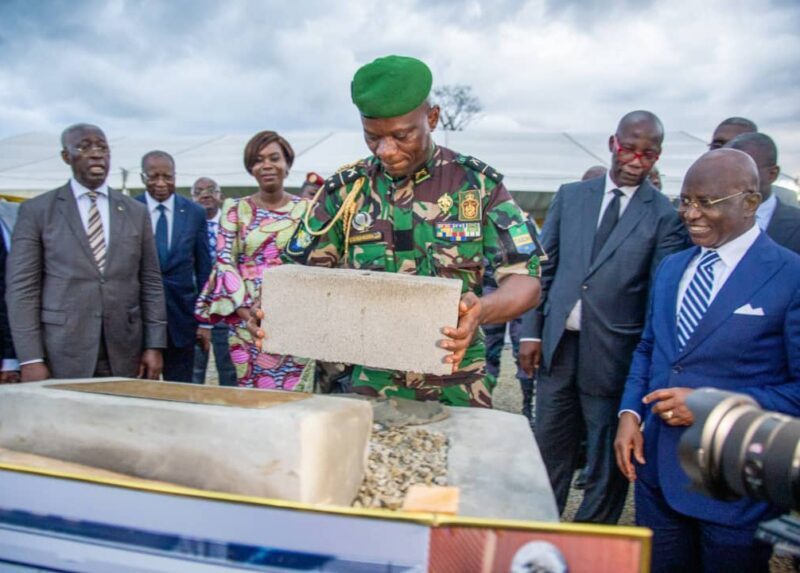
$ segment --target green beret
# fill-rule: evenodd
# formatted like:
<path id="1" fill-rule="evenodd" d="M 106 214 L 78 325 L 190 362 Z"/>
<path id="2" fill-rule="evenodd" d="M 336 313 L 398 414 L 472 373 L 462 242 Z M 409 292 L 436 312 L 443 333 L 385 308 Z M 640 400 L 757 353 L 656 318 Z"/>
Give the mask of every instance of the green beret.
<path id="1" fill-rule="evenodd" d="M 417 108 L 429 95 L 432 84 L 432 74 L 427 65 L 418 59 L 394 55 L 376 59 L 360 68 L 355 74 L 351 84 L 351 92 L 352 100 L 363 116 L 374 118 L 389 118 L 403 115 Z"/>

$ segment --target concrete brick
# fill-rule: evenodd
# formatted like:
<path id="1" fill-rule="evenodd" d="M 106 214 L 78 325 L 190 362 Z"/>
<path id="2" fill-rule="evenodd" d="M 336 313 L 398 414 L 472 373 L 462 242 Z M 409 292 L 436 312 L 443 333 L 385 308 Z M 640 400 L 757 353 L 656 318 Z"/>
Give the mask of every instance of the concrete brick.
<path id="1" fill-rule="evenodd" d="M 451 374 L 451 365 L 442 362 L 448 352 L 436 344 L 444 338 L 440 328 L 457 325 L 461 282 L 451 279 L 354 270 L 317 268 L 294 265 L 284 265 L 265 270 L 262 286 L 263 328 L 267 336 L 265 348 L 268 352 L 396 370 L 442 375 Z"/>
<path id="2" fill-rule="evenodd" d="M 306 399 L 278 403 L 267 408 L 214 405 L 106 395 L 51 388 L 55 381 L 0 386 L 0 446 L 13 450 L 41 455 L 148 479 L 154 479 L 202 489 L 313 503 L 350 505 L 363 479 L 372 420 L 372 406 L 369 402 L 309 394 Z M 222 388 L 215 391 L 262 399 L 268 394 L 261 390 Z M 196 386 L 153 381 L 158 386 L 180 387 L 191 393 Z"/>

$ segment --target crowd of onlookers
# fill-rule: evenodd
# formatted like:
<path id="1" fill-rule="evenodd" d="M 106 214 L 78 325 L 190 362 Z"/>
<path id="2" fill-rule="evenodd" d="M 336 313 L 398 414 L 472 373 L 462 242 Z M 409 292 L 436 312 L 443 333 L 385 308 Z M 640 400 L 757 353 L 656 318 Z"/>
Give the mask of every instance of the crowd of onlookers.
<path id="1" fill-rule="evenodd" d="M 512 322 L 510 331 L 523 395 L 523 412 L 530 420 L 561 511 L 577 468 L 586 492 L 576 520 L 616 524 L 631 480 L 636 482 L 637 521 L 657 531 L 654 567 L 667 572 L 704 550 L 703 561 L 763 567 L 765 548 L 753 545 L 754 524 L 775 512 L 768 506 L 751 502 L 716 502 L 693 493 L 675 469 L 678 430 L 694 420 L 684 401 L 693 388 L 712 385 L 751 394 L 766 408 L 800 415 L 800 257 L 800 215 L 795 192 L 774 185 L 779 173 L 776 144 L 747 119 L 731 118 L 718 125 L 707 152 L 688 170 L 677 202 L 661 194 L 657 166 L 665 130 L 656 115 L 641 111 L 625 115 L 609 140 L 610 167 L 592 166 L 579 182 L 565 184 L 557 191 L 541 230 L 541 300 L 537 306 Z M 217 181 L 201 176 L 191 187 L 191 200 L 176 193 L 176 165 L 172 155 L 156 149 L 145 154 L 140 165 L 146 193 L 131 199 L 106 185 L 111 150 L 101 129 L 80 123 L 63 131 L 61 155 L 73 174 L 65 186 L 16 206 L 0 202 L 3 239 L 0 244 L 3 360 L 1 382 L 122 375 L 203 384 L 212 348 L 220 385 L 283 390 L 350 390 L 350 381 L 341 367 L 262 352 L 252 324 L 264 270 L 286 262 L 285 251 L 310 211 L 323 200 L 325 179 L 311 172 L 296 196 L 284 188 L 295 154 L 289 142 L 273 131 L 260 131 L 245 145 L 244 166 L 258 189 L 246 197 L 225 199 Z M 502 324 L 485 324 L 487 371 L 496 378 L 507 327 Z M 484 296 L 498 286 L 489 272 L 484 278 Z M 697 547 L 698 536 L 715 541 Z"/>

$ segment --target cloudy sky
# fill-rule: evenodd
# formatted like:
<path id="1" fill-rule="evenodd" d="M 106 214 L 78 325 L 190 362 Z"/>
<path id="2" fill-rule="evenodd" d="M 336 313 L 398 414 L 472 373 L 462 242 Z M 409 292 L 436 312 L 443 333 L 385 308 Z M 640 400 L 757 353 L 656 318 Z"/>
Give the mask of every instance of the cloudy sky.
<path id="1" fill-rule="evenodd" d="M 484 105 L 484 113 L 470 129 L 610 131 L 621 114 L 638 107 L 656 111 L 669 130 L 683 130 L 706 138 L 719 120 L 734 114 L 752 118 L 780 143 L 800 138 L 800 3 L 796 0 L 494 0 L 457 2 L 445 0 L 315 0 L 288 2 L 284 0 L 119 0 L 59 1 L 0 0 L 0 137 L 31 131 L 57 131 L 76 120 L 96 122 L 113 134 L 190 134 L 249 133 L 268 127 L 283 130 L 359 128 L 358 118 L 349 100 L 349 81 L 359 65 L 383 54 L 399 53 L 421 57 L 433 68 L 435 84 L 470 84 Z"/>

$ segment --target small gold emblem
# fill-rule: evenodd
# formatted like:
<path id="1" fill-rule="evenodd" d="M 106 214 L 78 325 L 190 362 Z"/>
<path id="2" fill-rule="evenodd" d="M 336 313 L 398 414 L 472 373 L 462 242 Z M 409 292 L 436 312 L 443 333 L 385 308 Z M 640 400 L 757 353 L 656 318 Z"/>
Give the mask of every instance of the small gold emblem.
<path id="1" fill-rule="evenodd" d="M 450 210 L 453 205 L 453 201 L 449 194 L 445 194 L 440 196 L 437 203 L 442 213 L 445 214 L 449 213 Z"/>

